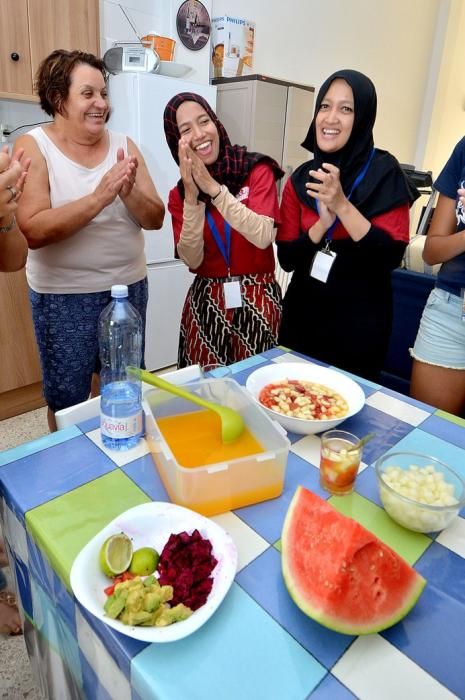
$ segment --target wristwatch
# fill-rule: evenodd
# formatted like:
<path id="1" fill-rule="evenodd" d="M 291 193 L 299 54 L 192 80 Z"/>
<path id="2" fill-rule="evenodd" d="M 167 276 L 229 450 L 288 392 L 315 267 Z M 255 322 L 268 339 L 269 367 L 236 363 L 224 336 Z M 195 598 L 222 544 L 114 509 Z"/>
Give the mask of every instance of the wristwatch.
<path id="1" fill-rule="evenodd" d="M 0 234 L 3 233 L 7 233 L 12 230 L 15 225 L 16 225 L 16 220 L 14 215 L 13 218 L 11 222 L 8 225 L 0 227 Z"/>

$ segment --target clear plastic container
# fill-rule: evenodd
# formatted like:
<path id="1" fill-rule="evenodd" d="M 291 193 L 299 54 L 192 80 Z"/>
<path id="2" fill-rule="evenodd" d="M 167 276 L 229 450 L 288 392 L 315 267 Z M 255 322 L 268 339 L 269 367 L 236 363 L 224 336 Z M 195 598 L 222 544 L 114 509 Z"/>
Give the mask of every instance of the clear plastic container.
<path id="1" fill-rule="evenodd" d="M 233 379 L 201 379 L 188 384 L 186 388 L 204 398 L 234 409 L 240 412 L 248 429 L 261 445 L 264 451 L 228 461 L 221 461 L 207 465 L 187 468 L 179 464 L 160 431 L 157 421 L 164 417 L 173 416 L 204 410 L 185 400 L 159 390 L 148 391 L 145 395 L 146 405 L 146 435 L 155 464 L 170 498 L 173 502 L 209 516 L 277 497 L 282 493 L 286 466 L 290 443 L 283 428 L 260 409 L 248 392 Z"/>

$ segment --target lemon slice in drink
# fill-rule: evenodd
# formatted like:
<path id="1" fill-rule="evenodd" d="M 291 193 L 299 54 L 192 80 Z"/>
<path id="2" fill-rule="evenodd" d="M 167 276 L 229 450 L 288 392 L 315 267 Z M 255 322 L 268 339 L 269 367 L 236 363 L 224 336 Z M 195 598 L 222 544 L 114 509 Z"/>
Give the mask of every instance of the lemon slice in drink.
<path id="1" fill-rule="evenodd" d="M 159 554 L 155 549 L 148 547 L 144 547 L 134 551 L 129 569 L 129 572 L 135 575 L 146 576 L 154 573 L 158 565 L 159 559 Z"/>
<path id="2" fill-rule="evenodd" d="M 101 547 L 99 555 L 99 560 L 102 571 L 110 578 L 120 575 L 128 569 L 130 565 L 133 553 L 133 547 L 130 539 L 125 533 L 119 533 L 109 537 Z"/>

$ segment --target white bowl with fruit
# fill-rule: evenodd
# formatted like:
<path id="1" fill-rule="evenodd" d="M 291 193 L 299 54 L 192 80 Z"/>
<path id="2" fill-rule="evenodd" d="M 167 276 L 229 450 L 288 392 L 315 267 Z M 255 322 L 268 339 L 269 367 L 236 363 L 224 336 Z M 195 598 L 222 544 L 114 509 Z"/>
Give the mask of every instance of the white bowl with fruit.
<path id="1" fill-rule="evenodd" d="M 377 476 L 380 498 L 387 513 L 398 523 L 408 529 L 423 533 L 438 532 L 449 526 L 465 504 L 465 483 L 461 476 L 444 463 L 434 457 L 414 452 L 399 452 L 389 452 L 377 460 L 375 467 Z"/>
<path id="2" fill-rule="evenodd" d="M 265 412 L 289 431 L 299 434 L 313 434 L 323 432 L 335 427 L 361 410 L 365 402 L 364 392 L 355 381 L 338 371 L 309 362 L 273 362 L 252 372 L 247 379 L 246 388 Z"/>

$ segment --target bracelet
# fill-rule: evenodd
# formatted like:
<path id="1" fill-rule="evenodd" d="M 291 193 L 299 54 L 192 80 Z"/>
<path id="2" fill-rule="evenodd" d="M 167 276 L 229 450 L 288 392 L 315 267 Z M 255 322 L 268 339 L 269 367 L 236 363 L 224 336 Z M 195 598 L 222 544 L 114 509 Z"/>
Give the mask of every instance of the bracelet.
<path id="1" fill-rule="evenodd" d="M 15 226 L 16 224 L 16 220 L 14 215 L 12 221 L 8 225 L 1 227 L 0 228 L 0 233 L 7 233 L 12 230 Z"/>
<path id="2" fill-rule="evenodd" d="M 223 190 L 222 186 L 220 184 L 220 188 L 218 192 L 215 196 L 211 197 L 212 202 L 213 201 L 217 199 L 219 197 Z"/>

